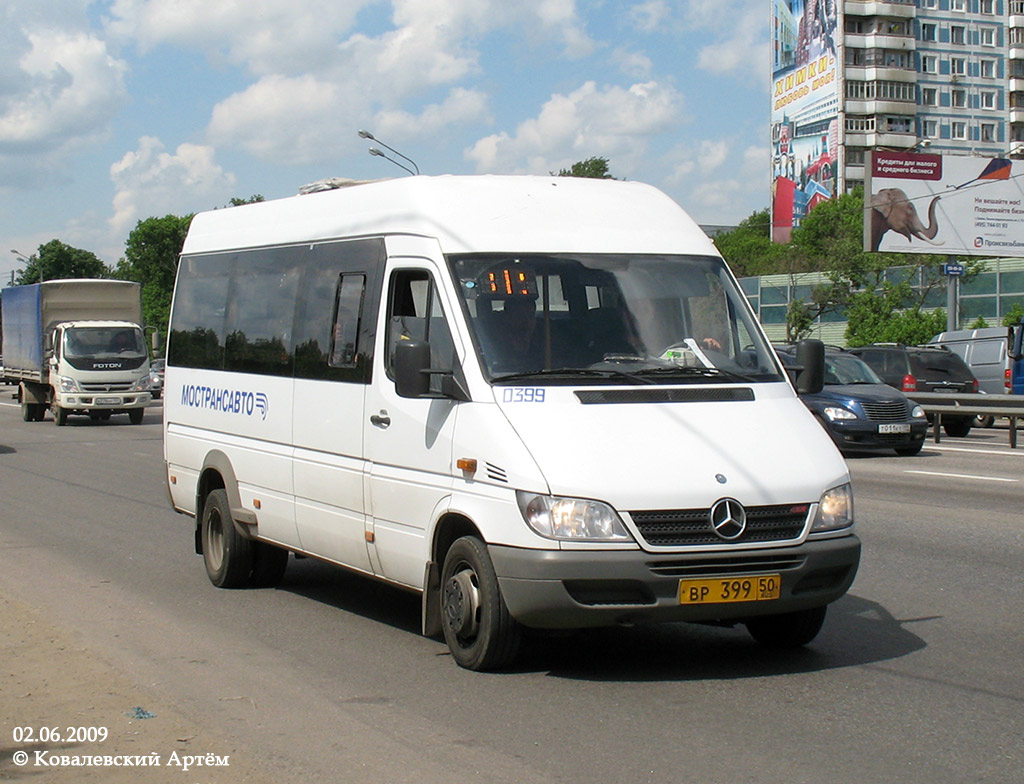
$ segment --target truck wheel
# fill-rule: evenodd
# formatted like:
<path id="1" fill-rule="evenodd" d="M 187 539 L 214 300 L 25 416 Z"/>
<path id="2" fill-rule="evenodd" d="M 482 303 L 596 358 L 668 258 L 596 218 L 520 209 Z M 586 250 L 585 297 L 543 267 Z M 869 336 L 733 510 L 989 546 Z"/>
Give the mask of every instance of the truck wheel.
<path id="1" fill-rule="evenodd" d="M 66 425 L 68 416 L 67 411 L 54 403 L 52 412 L 54 417 L 55 426 L 62 427 Z"/>
<path id="2" fill-rule="evenodd" d="M 132 409 L 128 411 L 129 418 L 131 425 L 137 425 L 142 423 L 145 410 L 141 408 L 136 409 Z"/>
<path id="3" fill-rule="evenodd" d="M 252 541 L 242 537 L 236 530 L 230 514 L 230 508 L 226 492 L 221 488 L 210 493 L 204 504 L 201 525 L 201 535 L 204 561 L 209 579 L 216 586 L 223 588 L 236 588 L 246 586 L 253 567 Z"/>
<path id="4" fill-rule="evenodd" d="M 446 554 L 441 574 L 440 607 L 444 637 L 455 660 L 460 666 L 473 670 L 498 669 L 512 662 L 518 651 L 521 635 L 521 627 L 510 615 L 501 595 L 496 574 L 485 544 L 476 537 L 468 536 L 456 540 Z"/>
<path id="5" fill-rule="evenodd" d="M 21 406 L 23 421 L 27 422 L 34 421 L 36 417 L 35 412 L 35 405 L 24 401 L 22 401 Z"/>
<path id="6" fill-rule="evenodd" d="M 784 614 L 764 616 L 749 619 L 746 624 L 748 631 L 756 641 L 767 647 L 776 648 L 796 648 L 807 644 L 814 639 L 822 627 L 827 611 L 827 606 L 813 608 Z"/>
<path id="7" fill-rule="evenodd" d="M 33 409 L 33 420 L 37 422 L 43 421 L 45 417 L 46 411 L 46 406 L 42 404 L 32 404 Z"/>

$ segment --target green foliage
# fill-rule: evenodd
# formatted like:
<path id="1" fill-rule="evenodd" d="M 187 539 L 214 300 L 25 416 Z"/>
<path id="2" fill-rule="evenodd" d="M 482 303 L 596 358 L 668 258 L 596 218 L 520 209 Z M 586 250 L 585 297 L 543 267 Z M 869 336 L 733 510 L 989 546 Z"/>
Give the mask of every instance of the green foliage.
<path id="1" fill-rule="evenodd" d="M 161 218 L 153 217 L 139 221 L 127 239 L 125 257 L 118 264 L 115 271 L 117 277 L 142 283 L 143 317 L 146 324 L 166 335 L 170 305 L 179 256 L 193 215 L 183 216 L 167 215 Z"/>
<path id="2" fill-rule="evenodd" d="M 807 337 L 811 334 L 815 316 L 811 306 L 803 300 L 791 300 L 787 309 L 786 318 L 786 343 L 794 343 Z"/>
<path id="3" fill-rule="evenodd" d="M 575 163 L 568 169 L 561 169 L 556 176 L 562 176 L 604 179 L 615 179 L 609 172 L 609 159 L 595 156 Z"/>
<path id="4" fill-rule="evenodd" d="M 255 194 L 246 199 L 235 197 L 231 198 L 229 205 L 233 207 L 265 201 L 264 197 L 260 194 Z"/>
<path id="5" fill-rule="evenodd" d="M 754 213 L 740 223 L 735 229 L 718 234 L 714 239 L 714 243 L 736 277 L 743 277 L 777 273 L 785 264 L 788 246 L 772 243 L 770 235 L 771 224 L 770 212 L 768 208 Z"/>
<path id="6" fill-rule="evenodd" d="M 967 328 L 972 329 L 980 329 L 987 328 L 989 325 L 983 316 L 978 316 L 972 324 Z"/>
<path id="7" fill-rule="evenodd" d="M 110 278 L 111 270 L 93 252 L 72 247 L 54 238 L 49 242 L 39 246 L 37 254 L 33 254 L 24 268 L 19 271 L 16 277 L 16 286 L 48 280 L 75 278 Z"/>
<path id="8" fill-rule="evenodd" d="M 918 296 L 906 280 L 898 283 L 885 282 L 879 290 L 864 290 L 851 295 L 846 310 L 848 324 L 845 336 L 848 346 L 860 346 L 878 342 L 892 342 L 914 345 L 924 343 L 946 328 L 946 316 L 944 310 L 924 311 L 917 305 L 913 305 Z"/>
<path id="9" fill-rule="evenodd" d="M 1019 302 L 1015 302 L 1012 307 L 1004 316 L 1002 322 L 1002 326 L 1015 326 L 1021 323 L 1024 318 L 1024 304 Z"/>

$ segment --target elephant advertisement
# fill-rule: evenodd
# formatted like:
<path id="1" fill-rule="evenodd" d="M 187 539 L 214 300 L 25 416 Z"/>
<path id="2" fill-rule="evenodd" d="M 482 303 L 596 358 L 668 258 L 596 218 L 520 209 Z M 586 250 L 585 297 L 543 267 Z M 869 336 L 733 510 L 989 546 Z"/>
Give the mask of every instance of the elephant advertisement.
<path id="1" fill-rule="evenodd" d="M 1008 159 L 874 151 L 866 167 L 864 218 L 864 249 L 868 251 L 1012 257 L 1024 257 L 1024 193 L 1020 181 L 1024 173 L 1024 162 Z"/>
<path id="2" fill-rule="evenodd" d="M 800 225 L 802 218 L 821 200 L 834 198 L 841 174 L 838 163 L 839 137 L 838 108 L 838 63 L 836 53 L 838 10 L 837 0 L 772 0 L 773 51 L 771 131 L 772 137 L 772 239 L 779 242 L 788 242 L 792 229 Z"/>

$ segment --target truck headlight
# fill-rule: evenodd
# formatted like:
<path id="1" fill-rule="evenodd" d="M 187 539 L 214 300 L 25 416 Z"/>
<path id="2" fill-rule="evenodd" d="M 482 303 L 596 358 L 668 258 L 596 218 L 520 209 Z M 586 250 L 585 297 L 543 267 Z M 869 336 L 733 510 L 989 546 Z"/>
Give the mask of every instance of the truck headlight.
<path id="1" fill-rule="evenodd" d="M 631 536 L 615 511 L 607 504 L 592 500 L 547 496 L 517 491 L 517 501 L 524 518 L 531 528 L 541 536 L 554 539 L 582 541 L 632 541 Z"/>
<path id="2" fill-rule="evenodd" d="M 823 409 L 826 416 L 830 421 L 848 420 L 857 419 L 857 415 L 853 412 L 843 407 L 827 407 Z"/>
<path id="3" fill-rule="evenodd" d="M 850 484 L 844 484 L 826 491 L 821 497 L 815 519 L 811 529 L 811 534 L 836 530 L 852 526 L 854 521 L 852 488 Z"/>
<path id="4" fill-rule="evenodd" d="M 66 393 L 79 393 L 80 390 L 76 382 L 73 378 L 65 377 L 60 377 L 59 382 L 61 392 Z"/>
<path id="5" fill-rule="evenodd" d="M 150 391 L 150 380 L 149 375 L 139 378 L 133 386 L 130 391 L 135 392 Z"/>

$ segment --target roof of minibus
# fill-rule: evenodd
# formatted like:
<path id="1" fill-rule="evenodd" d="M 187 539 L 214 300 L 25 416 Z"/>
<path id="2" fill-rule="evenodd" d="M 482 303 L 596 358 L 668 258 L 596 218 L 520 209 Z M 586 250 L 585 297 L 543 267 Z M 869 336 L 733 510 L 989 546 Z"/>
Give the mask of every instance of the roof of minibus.
<path id="1" fill-rule="evenodd" d="M 182 253 L 189 254 L 330 240 L 342 238 L 404 234 L 436 237 L 443 253 L 520 252 L 680 253 L 718 255 L 711 241 L 674 201 L 657 189 L 642 183 L 567 177 L 446 175 L 437 177 L 419 176 L 370 182 L 335 189 L 197 214 L 192 222 Z"/>

